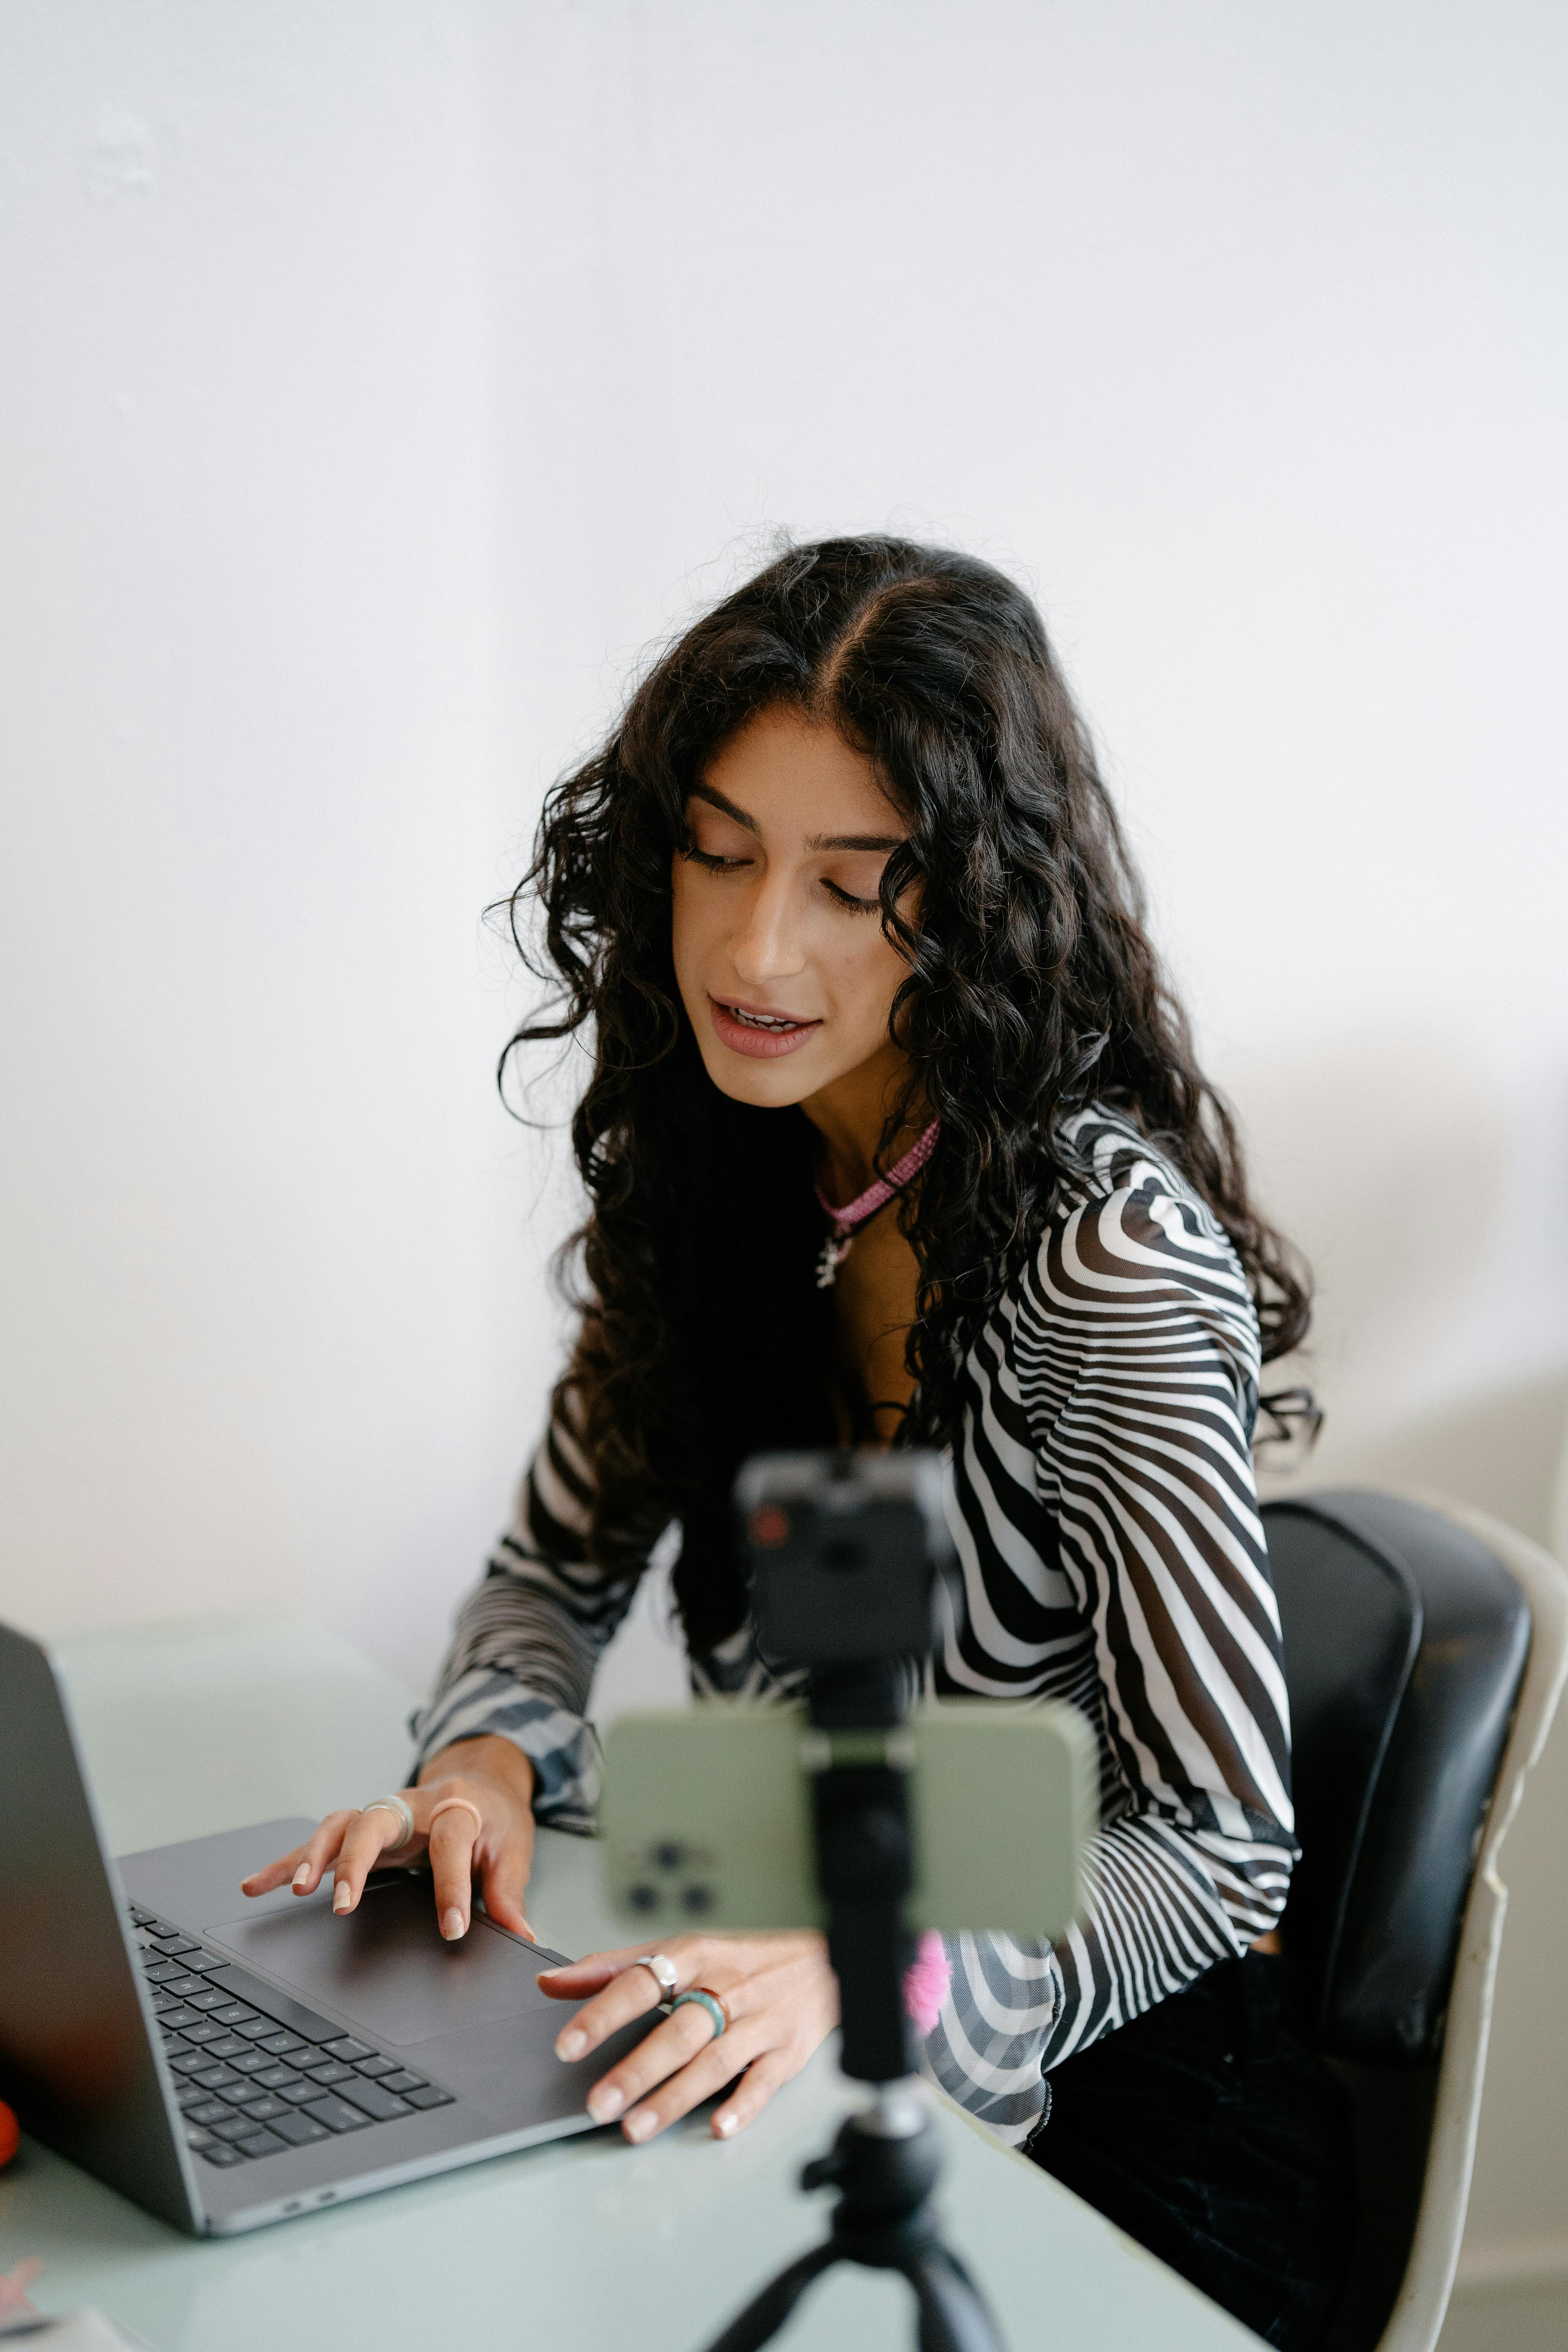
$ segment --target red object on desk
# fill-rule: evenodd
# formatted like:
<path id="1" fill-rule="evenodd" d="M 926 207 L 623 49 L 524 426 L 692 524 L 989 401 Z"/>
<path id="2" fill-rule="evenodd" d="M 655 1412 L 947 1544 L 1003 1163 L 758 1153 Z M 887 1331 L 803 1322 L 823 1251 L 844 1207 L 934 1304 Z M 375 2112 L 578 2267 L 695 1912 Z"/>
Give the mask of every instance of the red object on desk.
<path id="1" fill-rule="evenodd" d="M 0 2102 L 0 2168 L 6 2165 L 16 2154 L 19 2141 L 19 2128 L 16 2116 L 9 2107 Z"/>

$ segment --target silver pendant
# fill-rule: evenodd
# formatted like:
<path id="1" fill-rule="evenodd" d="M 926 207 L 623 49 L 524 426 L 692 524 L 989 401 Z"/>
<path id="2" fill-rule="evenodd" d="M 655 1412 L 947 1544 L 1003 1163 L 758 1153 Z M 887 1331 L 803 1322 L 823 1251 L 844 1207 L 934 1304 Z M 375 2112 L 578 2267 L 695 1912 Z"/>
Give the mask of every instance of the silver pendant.
<path id="1" fill-rule="evenodd" d="M 837 1267 L 847 1255 L 853 1237 L 852 1234 L 830 1235 L 824 1244 L 816 1272 L 816 1287 L 826 1289 L 834 1286 Z"/>

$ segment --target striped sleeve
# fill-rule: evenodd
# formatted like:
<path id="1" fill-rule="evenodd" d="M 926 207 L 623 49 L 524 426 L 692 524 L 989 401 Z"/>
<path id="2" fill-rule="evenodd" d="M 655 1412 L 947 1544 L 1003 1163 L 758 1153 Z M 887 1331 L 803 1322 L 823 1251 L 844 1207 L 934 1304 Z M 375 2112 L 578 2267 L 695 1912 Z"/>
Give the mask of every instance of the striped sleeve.
<path id="1" fill-rule="evenodd" d="M 1067 1205 L 1054 1220 L 1016 1301 L 1008 1339 L 977 1349 L 964 1488 L 993 1523 L 982 1591 L 969 1592 L 969 1628 L 992 1659 L 998 1694 L 1069 1695 L 1048 1670 L 1053 1594 L 1083 1631 L 1071 1696 L 1093 1716 L 1102 1757 L 1101 1826 L 1089 1861 L 1089 1902 L 1082 1923 L 1053 1946 L 979 1934 L 952 1938 L 950 1996 L 926 2047 L 926 2062 L 942 2085 L 1012 2143 L 1026 2139 L 1047 2109 L 1042 2074 L 1268 1933 L 1283 1911 L 1294 1854 L 1289 1720 L 1279 1631 L 1249 1456 L 1258 1366 L 1256 1316 L 1228 1240 L 1205 1205 L 1151 1158 L 1124 1155 L 1113 1191 Z"/>
<path id="2" fill-rule="evenodd" d="M 430 1700 L 410 1725 L 418 1748 L 415 1770 L 452 1742 L 493 1734 L 513 1740 L 533 1763 L 535 1818 L 552 1826 L 587 1834 L 594 1824 L 602 1767 L 597 1740 L 587 1717 L 590 1689 L 600 1655 L 631 1605 L 637 1579 L 607 1577 L 588 1557 L 591 1474 L 574 1433 L 558 1409 L 523 1482 L 512 1527 L 502 1538 L 482 1580 L 459 1608 L 453 1639 Z"/>

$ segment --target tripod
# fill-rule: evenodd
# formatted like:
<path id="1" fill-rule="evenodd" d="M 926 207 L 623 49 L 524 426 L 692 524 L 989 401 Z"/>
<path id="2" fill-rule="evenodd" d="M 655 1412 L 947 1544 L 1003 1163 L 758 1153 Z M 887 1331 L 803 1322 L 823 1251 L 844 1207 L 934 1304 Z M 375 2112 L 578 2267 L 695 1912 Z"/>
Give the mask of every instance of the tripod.
<path id="1" fill-rule="evenodd" d="M 710 2352 L 753 2352 L 779 2331 L 813 2279 L 841 2260 L 903 2273 L 918 2298 L 920 2352 L 1004 2352 L 996 2325 L 961 2262 L 941 2241 L 931 2202 L 941 2163 L 936 2131 L 923 2101 L 907 2084 L 916 2059 L 903 2005 L 903 1973 L 912 1954 L 901 1911 L 913 1876 L 905 1752 L 900 1738 L 900 1676 L 895 1661 L 814 1670 L 808 1679 L 814 1813 L 819 1881 L 827 1904 L 829 1956 L 840 1986 L 843 2072 L 878 2086 L 874 2103 L 846 2119 L 830 2151 L 803 2168 L 802 2188 L 837 2187 L 839 2194 L 827 2241 L 798 2259 L 762 2290 L 714 2343 Z"/>

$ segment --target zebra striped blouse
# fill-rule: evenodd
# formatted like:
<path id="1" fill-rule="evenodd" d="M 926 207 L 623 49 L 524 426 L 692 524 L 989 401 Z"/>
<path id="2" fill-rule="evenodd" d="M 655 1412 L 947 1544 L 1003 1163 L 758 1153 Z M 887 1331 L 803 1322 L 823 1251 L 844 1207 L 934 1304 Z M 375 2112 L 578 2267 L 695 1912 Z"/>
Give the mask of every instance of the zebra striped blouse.
<path id="1" fill-rule="evenodd" d="M 1283 1911 L 1293 1858 L 1289 1717 L 1276 1609 L 1249 1457 L 1259 1370 L 1257 1317 L 1227 1237 L 1194 1190 L 1116 1113 L 1082 1112 L 1066 1131 L 1090 1175 L 1064 1182 L 1037 1251 L 971 1349 L 961 1440 L 952 1454 L 947 1510 L 962 1567 L 962 1601 L 927 1677 L 932 1694 L 1068 1700 L 1087 1716 L 1100 1742 L 1101 1821 L 1089 1862 L 1090 1905 L 1081 1924 L 1055 1944 L 976 1932 L 948 1939 L 951 1989 L 923 2054 L 932 2077 L 1006 2141 L 1021 2144 L 1042 2119 L 1048 2070 L 1268 1933 Z M 632 1601 L 636 1580 L 603 1575 L 584 1549 L 590 1472 L 570 1430 L 556 1419 L 524 1482 L 516 1521 L 461 1613 L 433 1699 L 414 1723 L 422 1761 L 454 1739 L 500 1732 L 531 1758 L 539 1820 L 573 1830 L 592 1827 L 599 1757 L 587 1710 L 595 1664 Z M 689 1659 L 694 1691 L 763 1700 L 780 1696 L 745 1626 L 716 1652 Z"/>

